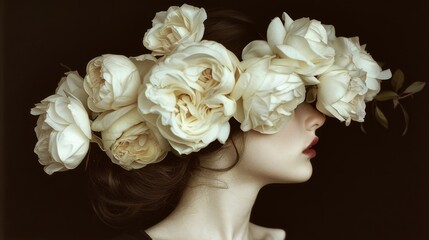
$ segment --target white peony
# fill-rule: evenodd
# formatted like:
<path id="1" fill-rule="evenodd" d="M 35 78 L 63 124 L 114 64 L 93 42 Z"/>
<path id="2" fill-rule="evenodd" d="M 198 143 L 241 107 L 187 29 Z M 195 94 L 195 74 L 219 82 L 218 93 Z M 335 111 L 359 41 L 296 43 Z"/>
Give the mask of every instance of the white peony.
<path id="1" fill-rule="evenodd" d="M 156 65 L 152 69 L 145 79 L 146 84 L 139 96 L 138 106 L 145 118 L 158 127 L 162 135 L 179 154 L 187 154 L 198 151 L 217 139 L 224 144 L 229 135 L 230 126 L 228 121 L 236 111 L 236 103 L 230 96 L 239 73 L 239 59 L 221 44 L 211 41 L 200 42 L 182 45 L 174 52 L 163 59 Z"/>
<path id="2" fill-rule="evenodd" d="M 334 64 L 343 68 L 351 71 L 355 71 L 359 70 L 366 73 L 365 80 L 364 79 L 365 84 L 368 88 L 368 92 L 365 96 L 365 101 L 371 101 L 377 95 L 380 90 L 380 80 L 385 80 L 391 78 L 391 74 L 390 70 L 383 71 L 377 62 L 372 58 L 370 54 L 365 51 L 365 46 L 360 45 L 358 37 L 348 38 L 342 37 L 338 37 L 333 43 L 336 53 L 335 60 Z"/>
<path id="3" fill-rule="evenodd" d="M 86 156 L 89 147 L 91 136 L 90 121 L 84 106 L 77 98 L 72 95 L 62 96 L 64 95 L 57 94 L 47 97 L 30 110 L 32 115 L 39 115 L 35 130 L 38 140 L 34 150 L 39 157 L 39 161 L 44 167 L 45 172 L 49 174 L 59 171 L 63 171 L 76 168 Z"/>
<path id="4" fill-rule="evenodd" d="M 323 72 L 333 64 L 335 52 L 333 48 L 329 45 L 329 40 L 334 39 L 335 31 L 331 25 L 322 25 L 319 21 L 306 18 L 302 18 L 294 21 L 285 12 L 283 14 L 284 25 L 278 17 L 273 19 L 269 25 L 267 31 L 267 41 L 258 40 L 250 42 L 243 50 L 243 59 L 247 59 L 255 57 L 262 57 L 267 55 L 271 56 L 274 55 L 283 60 L 282 64 L 289 67 L 293 71 L 297 73 L 308 77 L 310 81 L 315 82 L 314 76 Z"/>
<path id="5" fill-rule="evenodd" d="M 360 70 L 352 71 L 340 68 L 333 69 L 319 76 L 320 83 L 318 85 L 316 108 L 320 111 L 330 117 L 335 117 L 341 121 L 345 121 L 348 126 L 352 120 L 362 122 L 364 121 L 366 104 L 365 103 L 365 99 L 369 93 L 369 89 L 366 83 L 366 73 Z"/>
<path id="6" fill-rule="evenodd" d="M 176 6 L 172 6 L 166 11 L 158 12 L 152 22 L 152 28 L 147 31 L 144 36 L 143 43 L 146 48 L 153 51 L 153 55 L 163 55 L 171 52 L 181 43 L 197 42 L 202 39 L 204 32 L 204 26 L 203 22 L 207 19 L 207 14 L 203 8 L 198 8 L 185 4 L 180 7 Z"/>
<path id="7" fill-rule="evenodd" d="M 89 94 L 88 103 L 88 107 L 94 112 L 102 112 L 108 110 L 114 110 L 134 103 L 137 101 L 138 89 L 141 84 L 141 81 L 139 71 L 134 63 L 127 57 L 120 55 L 107 54 L 95 58 L 90 61 L 87 66 L 87 73 L 84 79 L 84 90 Z"/>
<path id="8" fill-rule="evenodd" d="M 287 67 L 281 65 L 277 65 L 272 56 L 268 56 L 261 58 L 253 58 L 242 62 L 244 73 L 242 73 L 232 93 L 232 97 L 237 100 L 237 110 L 234 116 L 241 124 L 242 131 L 248 131 L 252 129 L 267 134 L 271 134 L 276 132 L 292 117 L 294 110 L 305 98 L 305 86 L 303 81 L 296 73 L 288 73 Z"/>
<path id="9" fill-rule="evenodd" d="M 137 108 L 136 104 L 127 106 L 114 111 L 108 111 L 101 114 L 97 118 L 93 123 L 92 128 L 95 131 L 101 132 L 102 142 L 107 154 L 113 162 L 128 170 L 141 168 L 151 163 L 155 163 L 164 159 L 170 148 L 168 143 L 160 134 L 154 126 L 144 121 L 140 113 Z"/>

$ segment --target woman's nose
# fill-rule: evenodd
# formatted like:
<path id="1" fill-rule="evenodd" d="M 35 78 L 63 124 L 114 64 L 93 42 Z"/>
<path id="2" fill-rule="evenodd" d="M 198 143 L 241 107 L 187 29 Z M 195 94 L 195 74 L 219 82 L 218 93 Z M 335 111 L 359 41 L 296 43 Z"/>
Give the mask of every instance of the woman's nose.
<path id="1" fill-rule="evenodd" d="M 296 110 L 298 110 L 303 114 L 304 118 L 304 122 L 306 130 L 310 131 L 314 131 L 321 127 L 324 123 L 326 119 L 325 115 L 320 112 L 315 108 L 311 105 L 307 103 L 301 103 Z"/>

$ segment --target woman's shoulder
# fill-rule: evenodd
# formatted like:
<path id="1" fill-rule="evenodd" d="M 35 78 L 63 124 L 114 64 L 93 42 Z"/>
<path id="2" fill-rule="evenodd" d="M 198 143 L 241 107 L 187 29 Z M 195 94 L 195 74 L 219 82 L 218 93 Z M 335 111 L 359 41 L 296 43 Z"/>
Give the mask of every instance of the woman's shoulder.
<path id="1" fill-rule="evenodd" d="M 261 226 L 251 223 L 250 228 L 250 230 L 255 239 L 268 240 L 282 240 L 286 239 L 286 234 L 285 230 L 276 228 L 270 228 Z"/>
<path id="2" fill-rule="evenodd" d="M 145 231 L 141 230 L 130 233 L 126 233 L 115 237 L 110 240 L 152 240 L 152 239 Z"/>

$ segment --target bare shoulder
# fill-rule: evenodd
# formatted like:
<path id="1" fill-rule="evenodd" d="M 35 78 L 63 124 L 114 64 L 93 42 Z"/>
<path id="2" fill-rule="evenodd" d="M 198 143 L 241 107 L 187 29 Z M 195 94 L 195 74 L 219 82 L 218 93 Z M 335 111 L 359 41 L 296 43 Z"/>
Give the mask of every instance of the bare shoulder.
<path id="1" fill-rule="evenodd" d="M 261 226 L 251 223 L 250 226 L 250 230 L 255 239 L 262 240 L 285 240 L 286 238 L 286 232 L 282 229 L 273 228 L 269 228 Z"/>

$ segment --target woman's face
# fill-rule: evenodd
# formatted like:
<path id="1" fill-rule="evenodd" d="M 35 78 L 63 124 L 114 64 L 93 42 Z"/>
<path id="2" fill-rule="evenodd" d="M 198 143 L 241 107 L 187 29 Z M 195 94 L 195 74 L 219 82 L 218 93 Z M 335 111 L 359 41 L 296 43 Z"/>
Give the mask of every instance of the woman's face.
<path id="1" fill-rule="evenodd" d="M 318 138 L 316 136 L 315 131 L 324 124 L 326 117 L 309 104 L 303 103 L 298 106 L 292 119 L 278 132 L 274 134 L 264 134 L 254 131 L 247 132 L 244 142 L 244 150 L 241 155 L 240 161 L 236 167 L 244 179 L 252 181 L 260 181 L 264 184 L 275 183 L 284 183 L 303 182 L 308 180 L 312 174 L 312 166 L 310 161 L 316 154 L 315 150 L 310 147 L 317 143 Z"/>

